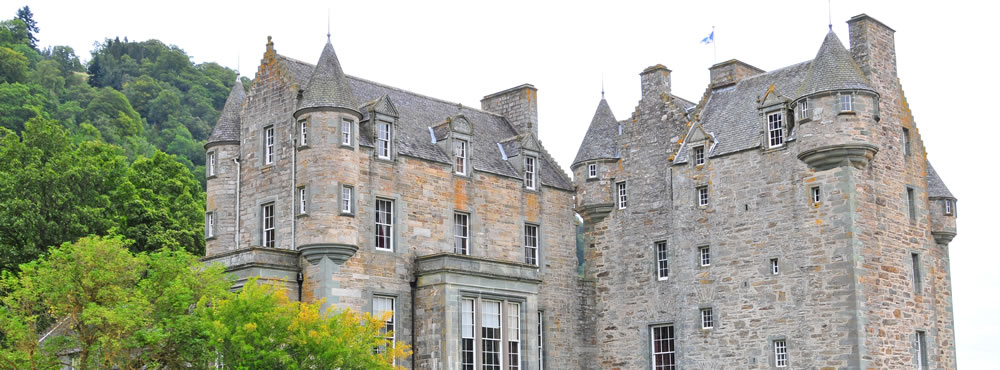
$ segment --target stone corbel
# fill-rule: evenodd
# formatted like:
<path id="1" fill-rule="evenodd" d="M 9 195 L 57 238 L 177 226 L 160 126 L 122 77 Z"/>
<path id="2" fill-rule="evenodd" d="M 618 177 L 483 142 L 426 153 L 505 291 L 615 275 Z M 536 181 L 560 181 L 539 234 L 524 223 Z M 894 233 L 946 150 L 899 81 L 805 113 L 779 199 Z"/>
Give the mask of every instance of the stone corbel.
<path id="1" fill-rule="evenodd" d="M 848 144 L 840 144 L 811 149 L 801 152 L 797 157 L 804 162 L 810 167 L 818 171 L 826 170 L 847 165 L 851 165 L 859 169 L 865 168 L 878 151 L 877 147 L 871 144 L 865 143 L 850 143 Z"/>
<path id="2" fill-rule="evenodd" d="M 338 265 L 342 265 L 355 254 L 359 248 L 353 245 L 337 244 L 309 244 L 298 247 L 300 253 L 310 264 L 315 265 L 319 264 L 324 258 L 326 258 Z"/>

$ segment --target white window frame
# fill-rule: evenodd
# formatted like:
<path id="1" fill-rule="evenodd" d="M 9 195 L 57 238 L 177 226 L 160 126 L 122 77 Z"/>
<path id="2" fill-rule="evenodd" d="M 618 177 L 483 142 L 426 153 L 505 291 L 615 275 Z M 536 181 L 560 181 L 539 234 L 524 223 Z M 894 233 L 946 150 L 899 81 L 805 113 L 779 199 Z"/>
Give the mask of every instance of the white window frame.
<path id="1" fill-rule="evenodd" d="M 656 256 L 657 265 L 656 266 L 658 280 L 668 280 L 669 276 L 669 260 L 667 242 L 665 241 L 654 242 L 654 252 Z"/>
<path id="2" fill-rule="evenodd" d="M 454 143 L 455 167 L 455 173 L 461 175 L 467 175 L 468 173 L 467 163 L 468 143 L 466 140 L 456 139 Z"/>
<path id="3" fill-rule="evenodd" d="M 797 109 L 798 108 L 797 112 L 799 116 L 798 119 L 799 121 L 811 118 L 808 101 L 808 99 L 804 99 L 798 103 Z"/>
<path id="4" fill-rule="evenodd" d="M 693 149 L 694 161 L 696 166 L 700 166 L 705 164 L 705 149 L 704 145 L 694 146 Z"/>
<path id="5" fill-rule="evenodd" d="M 627 209 L 627 186 L 625 181 L 621 181 L 616 183 L 617 195 L 617 201 L 618 209 Z"/>
<path id="6" fill-rule="evenodd" d="M 261 206 L 261 245 L 266 248 L 276 248 L 276 238 L 275 215 L 276 207 L 274 202 L 266 203 Z"/>
<path id="7" fill-rule="evenodd" d="M 505 310 L 504 301 L 500 300 L 485 299 L 481 299 L 480 304 L 481 318 L 480 323 L 481 351 L 484 351 L 481 355 L 482 367 L 483 370 L 503 370 L 505 350 L 503 332 L 505 325 L 503 325 Z M 486 351 L 491 343 L 496 345 L 496 363 L 486 364 L 487 358 L 493 356 L 487 356 Z M 486 327 L 487 315 L 491 316 L 495 315 L 497 322 L 495 327 Z M 487 304 L 492 305 L 496 303 L 497 313 L 487 313 Z M 496 330 L 496 337 L 487 337 L 487 329 L 492 329 Z"/>
<path id="8" fill-rule="evenodd" d="M 455 238 L 454 253 L 462 255 L 470 255 L 471 251 L 470 244 L 470 223 L 469 225 L 470 218 L 468 213 L 456 212 L 453 217 L 454 223 L 454 236 Z"/>
<path id="9" fill-rule="evenodd" d="M 597 165 L 595 164 L 588 164 L 588 178 L 596 178 L 597 176 Z"/>
<path id="10" fill-rule="evenodd" d="M 388 160 L 392 160 L 392 125 L 388 122 L 380 121 L 376 121 L 376 150 L 378 158 Z"/>
<path id="11" fill-rule="evenodd" d="M 521 366 L 521 327 L 520 304 L 516 302 L 506 302 L 507 313 L 505 318 L 507 331 L 506 333 L 507 367 L 508 370 L 520 370 Z"/>
<path id="12" fill-rule="evenodd" d="M 944 199 L 944 214 L 947 215 L 953 215 L 954 213 L 954 205 L 952 200 L 950 199 Z"/>
<path id="13" fill-rule="evenodd" d="M 788 358 L 787 343 L 785 339 L 773 340 L 773 346 L 775 363 L 775 367 L 783 368 L 788 366 Z"/>
<path id="14" fill-rule="evenodd" d="M 375 250 L 394 251 L 394 237 L 393 233 L 394 225 L 394 201 L 389 199 L 376 198 L 375 205 Z"/>
<path id="15" fill-rule="evenodd" d="M 850 112 L 854 111 L 854 94 L 839 94 L 838 101 L 839 113 Z"/>
<path id="16" fill-rule="evenodd" d="M 208 154 L 207 164 L 208 168 L 208 177 L 211 177 L 216 176 L 216 155 L 217 155 L 215 151 L 210 151 Z"/>
<path id="17" fill-rule="evenodd" d="M 343 214 L 353 214 L 353 187 L 348 185 L 341 185 L 341 203 L 340 207 Z"/>
<path id="18" fill-rule="evenodd" d="M 821 203 L 821 190 L 819 186 L 815 186 L 810 188 L 810 198 L 812 205 L 816 205 Z"/>
<path id="19" fill-rule="evenodd" d="M 354 121 L 347 119 L 342 119 L 341 126 L 341 144 L 347 146 L 352 146 L 353 144 L 352 137 Z"/>
<path id="20" fill-rule="evenodd" d="M 665 324 L 650 327 L 650 349 L 652 370 L 677 370 L 676 345 L 676 335 L 672 324 Z M 657 347 L 658 341 L 660 345 Z"/>
<path id="21" fill-rule="evenodd" d="M 539 245 L 539 226 L 537 225 L 525 223 L 523 228 L 524 238 L 525 264 L 540 266 Z"/>
<path id="22" fill-rule="evenodd" d="M 784 133 L 784 112 L 778 111 L 766 114 L 767 126 L 768 148 L 775 148 L 783 146 L 785 144 Z"/>
<path id="23" fill-rule="evenodd" d="M 299 123 L 299 146 L 308 146 L 308 120 L 300 120 Z"/>
<path id="24" fill-rule="evenodd" d="M 275 141 L 274 126 L 272 125 L 264 128 L 264 164 L 269 165 L 274 163 L 275 145 Z"/>
<path id="25" fill-rule="evenodd" d="M 926 338 L 926 332 L 918 329 L 915 333 L 914 340 L 915 357 L 914 361 L 916 370 L 925 370 L 929 369 L 929 362 L 927 357 Z"/>
<path id="26" fill-rule="evenodd" d="M 698 258 L 699 266 L 706 267 L 711 265 L 711 255 L 710 246 L 702 246 L 698 248 Z"/>
<path id="27" fill-rule="evenodd" d="M 538 370 L 544 370 L 544 311 L 537 311 L 537 321 L 538 346 L 537 350 L 538 358 Z"/>
<path id="28" fill-rule="evenodd" d="M 395 347 L 396 341 L 395 329 L 396 325 L 396 301 L 395 297 L 382 295 L 373 295 L 372 302 L 372 315 L 377 317 L 386 312 L 392 312 L 385 322 L 385 326 L 379 331 L 379 335 L 389 340 L 388 346 Z M 383 346 L 379 346 L 375 348 L 375 353 L 384 353 L 387 348 Z"/>
<path id="29" fill-rule="evenodd" d="M 478 325 L 476 323 L 476 310 L 477 300 L 472 298 L 461 298 L 461 333 L 460 356 L 460 365 L 463 370 L 467 369 L 474 370 L 476 366 L 478 354 L 477 337 L 476 333 Z M 471 358 L 467 358 L 466 354 L 471 354 Z"/>
<path id="30" fill-rule="evenodd" d="M 297 196 L 298 200 L 297 204 L 298 206 L 297 215 L 303 215 L 307 214 L 307 192 L 305 186 L 297 187 Z"/>
<path id="31" fill-rule="evenodd" d="M 532 190 L 537 190 L 537 158 L 533 156 L 528 156 L 526 155 L 524 159 L 524 185 L 527 189 Z"/>
<path id="32" fill-rule="evenodd" d="M 709 205 L 709 201 L 708 188 L 707 186 L 700 186 L 696 188 L 697 203 L 699 207 L 705 207 Z"/>
<path id="33" fill-rule="evenodd" d="M 701 324 L 701 329 L 706 330 L 713 329 L 714 325 L 713 308 L 701 308 L 699 311 L 700 320 Z"/>
<path id="34" fill-rule="evenodd" d="M 769 264 L 770 262 L 770 268 L 772 275 L 778 275 L 780 271 L 780 267 L 778 258 L 771 258 Z"/>
<path id="35" fill-rule="evenodd" d="M 206 239 L 215 238 L 215 212 L 206 212 Z"/>

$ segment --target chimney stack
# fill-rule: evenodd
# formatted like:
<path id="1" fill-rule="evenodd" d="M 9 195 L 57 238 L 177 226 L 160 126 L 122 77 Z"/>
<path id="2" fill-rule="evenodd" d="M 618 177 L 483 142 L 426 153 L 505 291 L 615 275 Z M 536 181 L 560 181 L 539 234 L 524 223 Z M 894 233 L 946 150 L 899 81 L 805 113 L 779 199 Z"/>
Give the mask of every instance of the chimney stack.
<path id="1" fill-rule="evenodd" d="M 710 81 L 712 89 L 714 90 L 733 85 L 747 77 L 763 73 L 765 73 L 765 71 L 743 62 L 735 59 L 731 59 L 714 65 L 709 68 L 710 72 Z"/>
<path id="2" fill-rule="evenodd" d="M 499 92 L 485 96 L 481 101 L 482 110 L 502 115 L 513 125 L 519 134 L 529 132 L 533 133 L 537 139 L 538 135 L 537 100 L 537 90 L 532 84 L 524 84 Z"/>
<path id="3" fill-rule="evenodd" d="M 896 58 L 894 42 L 894 30 L 877 20 L 865 14 L 861 14 L 851 18 L 848 22 L 849 28 L 850 51 L 855 61 L 878 92 L 882 94 L 897 88 L 897 79 Z"/>
<path id="4" fill-rule="evenodd" d="M 669 94 L 671 89 L 670 86 L 670 74 L 671 70 L 661 64 L 657 64 L 646 68 L 640 73 L 641 83 L 642 99 L 655 98 L 660 99 L 661 94 Z"/>

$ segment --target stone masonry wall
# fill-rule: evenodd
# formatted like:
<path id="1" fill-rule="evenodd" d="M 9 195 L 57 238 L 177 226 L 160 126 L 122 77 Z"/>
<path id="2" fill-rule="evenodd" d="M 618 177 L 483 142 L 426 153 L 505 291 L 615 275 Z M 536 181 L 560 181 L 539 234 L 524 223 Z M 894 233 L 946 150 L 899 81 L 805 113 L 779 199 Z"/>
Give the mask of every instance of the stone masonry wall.
<path id="1" fill-rule="evenodd" d="M 239 145 L 216 145 L 209 148 L 208 152 L 215 153 L 215 176 L 208 177 L 206 181 L 206 212 L 213 212 L 215 216 L 215 227 L 214 236 L 206 241 L 206 256 L 210 257 L 235 250 L 236 246 L 235 240 L 236 228 L 236 199 L 237 165 L 232 161 L 239 158 Z"/>

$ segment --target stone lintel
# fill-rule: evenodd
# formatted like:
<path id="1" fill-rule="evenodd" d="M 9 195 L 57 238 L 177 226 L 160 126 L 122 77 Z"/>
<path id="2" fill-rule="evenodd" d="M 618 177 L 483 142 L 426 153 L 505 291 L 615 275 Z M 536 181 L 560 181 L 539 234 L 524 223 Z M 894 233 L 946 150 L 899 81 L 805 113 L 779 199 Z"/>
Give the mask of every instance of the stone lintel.
<path id="1" fill-rule="evenodd" d="M 865 168 L 878 151 L 877 147 L 871 144 L 865 143 L 849 143 L 832 145 L 811 149 L 801 152 L 797 157 L 804 162 L 811 168 L 820 171 L 848 165 L 852 165 L 859 169 Z"/>
<path id="2" fill-rule="evenodd" d="M 931 233 L 938 244 L 946 245 L 950 243 L 953 238 L 958 234 L 954 232 L 940 231 L 935 231 Z"/>
<path id="3" fill-rule="evenodd" d="M 537 266 L 513 262 L 449 253 L 439 253 L 430 255 L 420 256 L 416 258 L 418 286 L 425 286 L 442 284 L 474 285 L 488 288 L 518 291 L 526 293 L 537 293 L 537 288 L 541 281 L 539 277 Z"/>
<path id="4" fill-rule="evenodd" d="M 337 244 L 332 243 L 328 244 L 322 243 L 310 244 L 299 246 L 299 250 L 302 256 L 310 263 L 314 265 L 318 264 L 323 257 L 328 258 L 336 264 L 341 265 L 353 256 L 359 248 L 355 245 Z"/>

